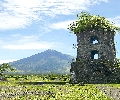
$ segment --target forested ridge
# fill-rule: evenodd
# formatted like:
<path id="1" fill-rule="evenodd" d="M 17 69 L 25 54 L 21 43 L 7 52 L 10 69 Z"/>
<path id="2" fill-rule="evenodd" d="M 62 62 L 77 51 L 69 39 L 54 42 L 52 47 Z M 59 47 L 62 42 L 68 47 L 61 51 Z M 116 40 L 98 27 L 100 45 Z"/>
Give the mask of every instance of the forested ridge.
<path id="1" fill-rule="evenodd" d="M 62 54 L 62 53 L 55 50 L 51 50 L 49 49 L 45 51 L 31 56 L 23 59 L 20 59 L 20 60 L 9 63 L 10 65 L 20 71 L 17 72 L 25 71 L 23 72 L 42 73 L 54 72 L 57 73 L 69 73 L 70 66 L 70 62 L 72 62 L 72 59 L 75 57 L 66 54 Z"/>

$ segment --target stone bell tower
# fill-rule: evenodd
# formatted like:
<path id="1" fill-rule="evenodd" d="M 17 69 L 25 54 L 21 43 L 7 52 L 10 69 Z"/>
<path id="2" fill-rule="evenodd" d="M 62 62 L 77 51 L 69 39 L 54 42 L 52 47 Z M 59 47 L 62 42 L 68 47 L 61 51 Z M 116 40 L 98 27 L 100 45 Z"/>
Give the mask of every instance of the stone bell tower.
<path id="1" fill-rule="evenodd" d="M 89 30 L 82 32 L 76 33 L 77 39 L 77 56 L 76 61 L 71 63 L 71 68 L 70 70 L 71 74 L 71 78 L 70 82 L 73 83 L 83 82 L 86 83 L 105 83 L 110 80 L 110 75 L 111 77 L 112 73 L 110 66 L 112 66 L 104 61 L 108 61 L 112 63 L 113 64 L 115 62 L 116 58 L 116 52 L 114 42 L 114 31 L 105 31 L 101 29 L 97 29 L 99 30 Z"/>

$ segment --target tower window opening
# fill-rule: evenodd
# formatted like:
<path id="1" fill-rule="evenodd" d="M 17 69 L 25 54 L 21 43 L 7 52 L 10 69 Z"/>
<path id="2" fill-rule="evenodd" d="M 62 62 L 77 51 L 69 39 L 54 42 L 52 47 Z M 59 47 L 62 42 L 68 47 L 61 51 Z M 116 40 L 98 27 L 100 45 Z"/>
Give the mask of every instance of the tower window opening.
<path id="1" fill-rule="evenodd" d="M 99 42 L 96 40 L 92 42 L 94 43 L 92 44 L 95 44 Z"/>
<path id="2" fill-rule="evenodd" d="M 91 50 L 91 59 L 98 59 L 99 55 L 98 57 L 98 51 L 97 50 L 93 50 L 92 52 Z"/>
<path id="3" fill-rule="evenodd" d="M 98 54 L 95 54 L 94 57 L 94 59 L 98 59 Z"/>
<path id="4" fill-rule="evenodd" d="M 91 36 L 90 39 L 90 43 L 94 44 L 98 43 L 98 37 L 96 36 Z"/>

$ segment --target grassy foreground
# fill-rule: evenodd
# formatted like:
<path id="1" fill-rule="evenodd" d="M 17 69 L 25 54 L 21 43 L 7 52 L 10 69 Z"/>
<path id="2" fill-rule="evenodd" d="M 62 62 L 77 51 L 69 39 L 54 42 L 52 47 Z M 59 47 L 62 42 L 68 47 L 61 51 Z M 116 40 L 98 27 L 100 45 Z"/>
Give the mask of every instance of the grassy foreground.
<path id="1" fill-rule="evenodd" d="M 112 100 L 112 99 L 108 97 L 103 93 L 96 89 L 96 84 L 85 84 L 85 86 L 79 86 L 79 84 L 69 84 L 69 75 L 61 75 L 50 74 L 46 75 L 6 75 L 8 82 L 0 82 L 0 98 L 2 98 L 2 100 Z M 111 84 L 112 86 L 116 86 L 115 84 Z M 117 87 L 120 87 L 120 85 L 117 84 Z"/>

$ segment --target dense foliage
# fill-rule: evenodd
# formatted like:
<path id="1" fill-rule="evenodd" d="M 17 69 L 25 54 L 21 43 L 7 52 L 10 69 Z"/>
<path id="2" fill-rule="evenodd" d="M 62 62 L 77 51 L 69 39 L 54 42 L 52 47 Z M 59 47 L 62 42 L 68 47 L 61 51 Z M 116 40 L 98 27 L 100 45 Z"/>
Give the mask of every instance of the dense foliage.
<path id="1" fill-rule="evenodd" d="M 66 29 L 68 29 L 76 34 L 76 33 L 85 31 L 86 30 L 90 30 L 97 29 L 95 30 L 102 29 L 105 31 L 120 31 L 120 28 L 115 26 L 114 27 L 114 23 L 109 21 L 104 17 L 102 17 L 98 15 L 92 15 L 86 12 L 81 12 L 81 15 L 78 15 L 77 13 L 77 21 L 72 23 L 71 23 L 69 28 Z"/>
<path id="2" fill-rule="evenodd" d="M 4 63 L 0 65 L 0 75 L 3 75 L 4 72 L 16 70 L 9 65 L 10 64 Z"/>

